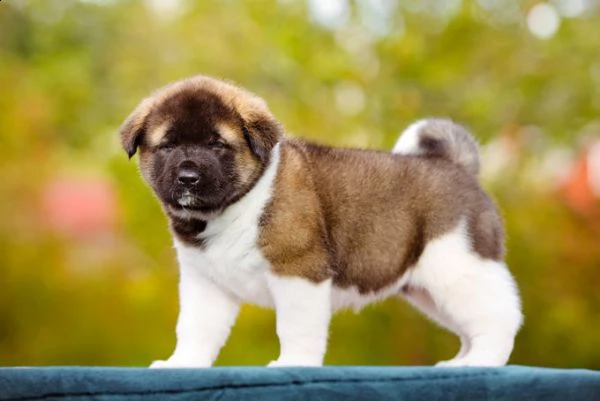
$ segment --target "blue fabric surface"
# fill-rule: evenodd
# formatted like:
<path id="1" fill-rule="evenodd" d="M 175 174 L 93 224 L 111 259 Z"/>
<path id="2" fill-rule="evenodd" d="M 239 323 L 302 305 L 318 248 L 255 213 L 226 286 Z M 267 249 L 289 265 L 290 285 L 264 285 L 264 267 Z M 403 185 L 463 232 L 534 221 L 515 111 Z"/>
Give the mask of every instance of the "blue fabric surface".
<path id="1" fill-rule="evenodd" d="M 280 400 L 284 399 L 299 400 L 484 400 L 600 400 L 600 372 L 587 370 L 565 370 L 511 366 L 502 368 L 437 368 L 425 367 L 335 367 L 313 368 L 259 368 L 165 369 L 68 367 L 23 368 L 0 368 L 0 400 L 83 400 L 87 399 L 116 401 L 125 400 Z"/>

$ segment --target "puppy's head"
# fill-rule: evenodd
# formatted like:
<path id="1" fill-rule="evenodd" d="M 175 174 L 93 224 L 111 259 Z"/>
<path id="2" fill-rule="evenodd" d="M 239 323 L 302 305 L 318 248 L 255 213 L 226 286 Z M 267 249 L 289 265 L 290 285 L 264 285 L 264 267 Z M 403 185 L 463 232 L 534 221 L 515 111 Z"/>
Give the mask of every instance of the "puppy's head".
<path id="1" fill-rule="evenodd" d="M 218 213 L 249 191 L 263 172 L 269 161 L 271 151 L 282 135 L 282 128 L 261 99 L 231 84 L 207 77 L 198 76 L 168 85 L 142 101 L 124 123 L 120 132 L 122 145 L 130 158 L 139 151 L 141 172 L 169 213 L 181 217 L 193 217 L 208 218 Z"/>

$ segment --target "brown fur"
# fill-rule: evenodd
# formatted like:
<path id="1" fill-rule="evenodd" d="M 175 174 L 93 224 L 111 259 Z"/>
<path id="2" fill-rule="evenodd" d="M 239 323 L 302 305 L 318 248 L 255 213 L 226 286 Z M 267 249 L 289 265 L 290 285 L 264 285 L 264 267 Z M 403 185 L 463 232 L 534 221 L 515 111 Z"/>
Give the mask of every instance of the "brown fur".
<path id="1" fill-rule="evenodd" d="M 317 186 L 313 179 L 312 175 L 308 173 L 309 163 L 304 154 L 291 146 L 289 142 L 285 142 L 281 149 L 280 167 L 277 176 L 272 200 L 261 221 L 261 233 L 259 237 L 259 244 L 265 256 L 271 263 L 274 272 L 284 275 L 302 276 L 316 282 L 329 278 L 336 270 L 332 265 L 335 261 L 331 254 L 321 203 L 318 197 Z"/>
<path id="2" fill-rule="evenodd" d="M 268 165 L 271 149 L 280 141 L 280 162 L 271 200 L 261 220 L 259 246 L 276 274 L 287 276 L 301 276 L 317 283 L 331 277 L 335 285 L 341 287 L 356 286 L 361 293 L 376 291 L 391 284 L 416 263 L 428 242 L 452 230 L 463 218 L 467 223 L 473 249 L 483 258 L 499 260 L 503 257 L 503 236 L 500 220 L 493 204 L 481 189 L 475 175 L 479 166 L 472 160 L 466 161 L 471 167 L 466 169 L 452 159 L 435 155 L 435 140 L 429 144 L 432 152 L 426 156 L 405 156 L 369 150 L 336 149 L 298 140 L 282 140 L 282 128 L 259 98 L 230 84 L 205 77 L 196 77 L 167 86 L 142 102 L 125 123 L 121 132 L 123 146 L 131 157 L 140 148 L 141 170 L 165 206 L 174 235 L 192 246 L 203 246 L 202 234 L 208 218 L 213 218 L 249 191 Z M 160 180 L 183 159 L 172 160 L 161 156 L 159 149 L 167 141 L 174 141 L 177 147 L 187 147 L 183 154 L 198 164 L 206 163 L 213 173 L 229 181 L 217 185 L 222 201 L 208 212 L 204 208 L 192 209 L 187 217 L 182 217 L 177 205 L 171 205 L 164 194 L 174 189 Z M 220 150 L 206 150 L 215 135 L 228 142 L 228 158 Z M 212 196 L 198 189 L 198 199 Z M 203 156 L 191 157 L 193 151 Z"/>
<path id="3" fill-rule="evenodd" d="M 320 273 L 330 272 L 335 285 L 342 287 L 357 286 L 361 293 L 379 290 L 395 281 L 417 261 L 426 243 L 454 229 L 461 218 L 466 218 L 475 251 L 485 258 L 500 260 L 503 254 L 501 227 L 495 208 L 480 188 L 475 178 L 456 165 L 442 159 L 404 156 L 383 152 L 349 149 L 334 149 L 297 140 L 282 143 L 282 166 L 261 238 L 268 255 L 274 254 L 275 243 L 283 255 L 287 249 L 327 249 L 327 256 L 323 256 L 320 263 L 328 267 Z M 307 266 L 288 264 L 277 272 L 288 275 L 301 275 L 318 281 L 319 274 L 307 274 Z M 308 231 L 313 233 L 310 240 L 306 239 Z"/>

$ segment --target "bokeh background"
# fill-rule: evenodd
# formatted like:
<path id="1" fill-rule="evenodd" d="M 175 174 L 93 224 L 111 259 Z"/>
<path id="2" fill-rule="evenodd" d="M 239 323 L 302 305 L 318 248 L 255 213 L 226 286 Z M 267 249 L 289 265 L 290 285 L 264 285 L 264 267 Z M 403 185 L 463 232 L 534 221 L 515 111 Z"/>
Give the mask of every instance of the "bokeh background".
<path id="1" fill-rule="evenodd" d="M 199 73 L 230 79 L 264 97 L 291 135 L 307 137 L 327 144 L 389 149 L 402 129 L 423 116 L 448 116 L 472 128 L 482 146 L 484 184 L 502 208 L 508 231 L 508 262 L 521 287 L 526 323 L 517 340 L 512 363 L 600 369 L 600 0 L 517 1 L 513 0 L 253 0 L 152 1 L 0 0 L 0 365 L 37 365 L 56 364 L 142 366 L 169 355 L 174 344 L 177 271 L 166 221 L 150 191 L 142 184 L 135 161 L 129 161 L 118 145 L 117 128 L 141 98 L 170 81 Z M 333 320 L 327 364 L 425 365 L 454 356 L 459 342 L 400 301 L 391 300 L 364 310 L 360 316 L 345 311 Z M 265 364 L 276 357 L 278 351 L 273 312 L 246 306 L 217 363 L 221 365 Z"/>

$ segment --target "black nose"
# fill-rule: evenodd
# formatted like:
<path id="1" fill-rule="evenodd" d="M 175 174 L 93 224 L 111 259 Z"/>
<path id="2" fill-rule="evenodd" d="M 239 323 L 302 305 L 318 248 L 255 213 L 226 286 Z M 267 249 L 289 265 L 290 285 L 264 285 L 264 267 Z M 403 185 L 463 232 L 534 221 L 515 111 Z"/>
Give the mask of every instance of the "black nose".
<path id="1" fill-rule="evenodd" d="M 200 179 L 200 175 L 198 170 L 195 165 L 192 165 L 188 163 L 184 162 L 179 168 L 177 179 L 179 183 L 188 186 L 194 185 L 198 183 Z"/>

